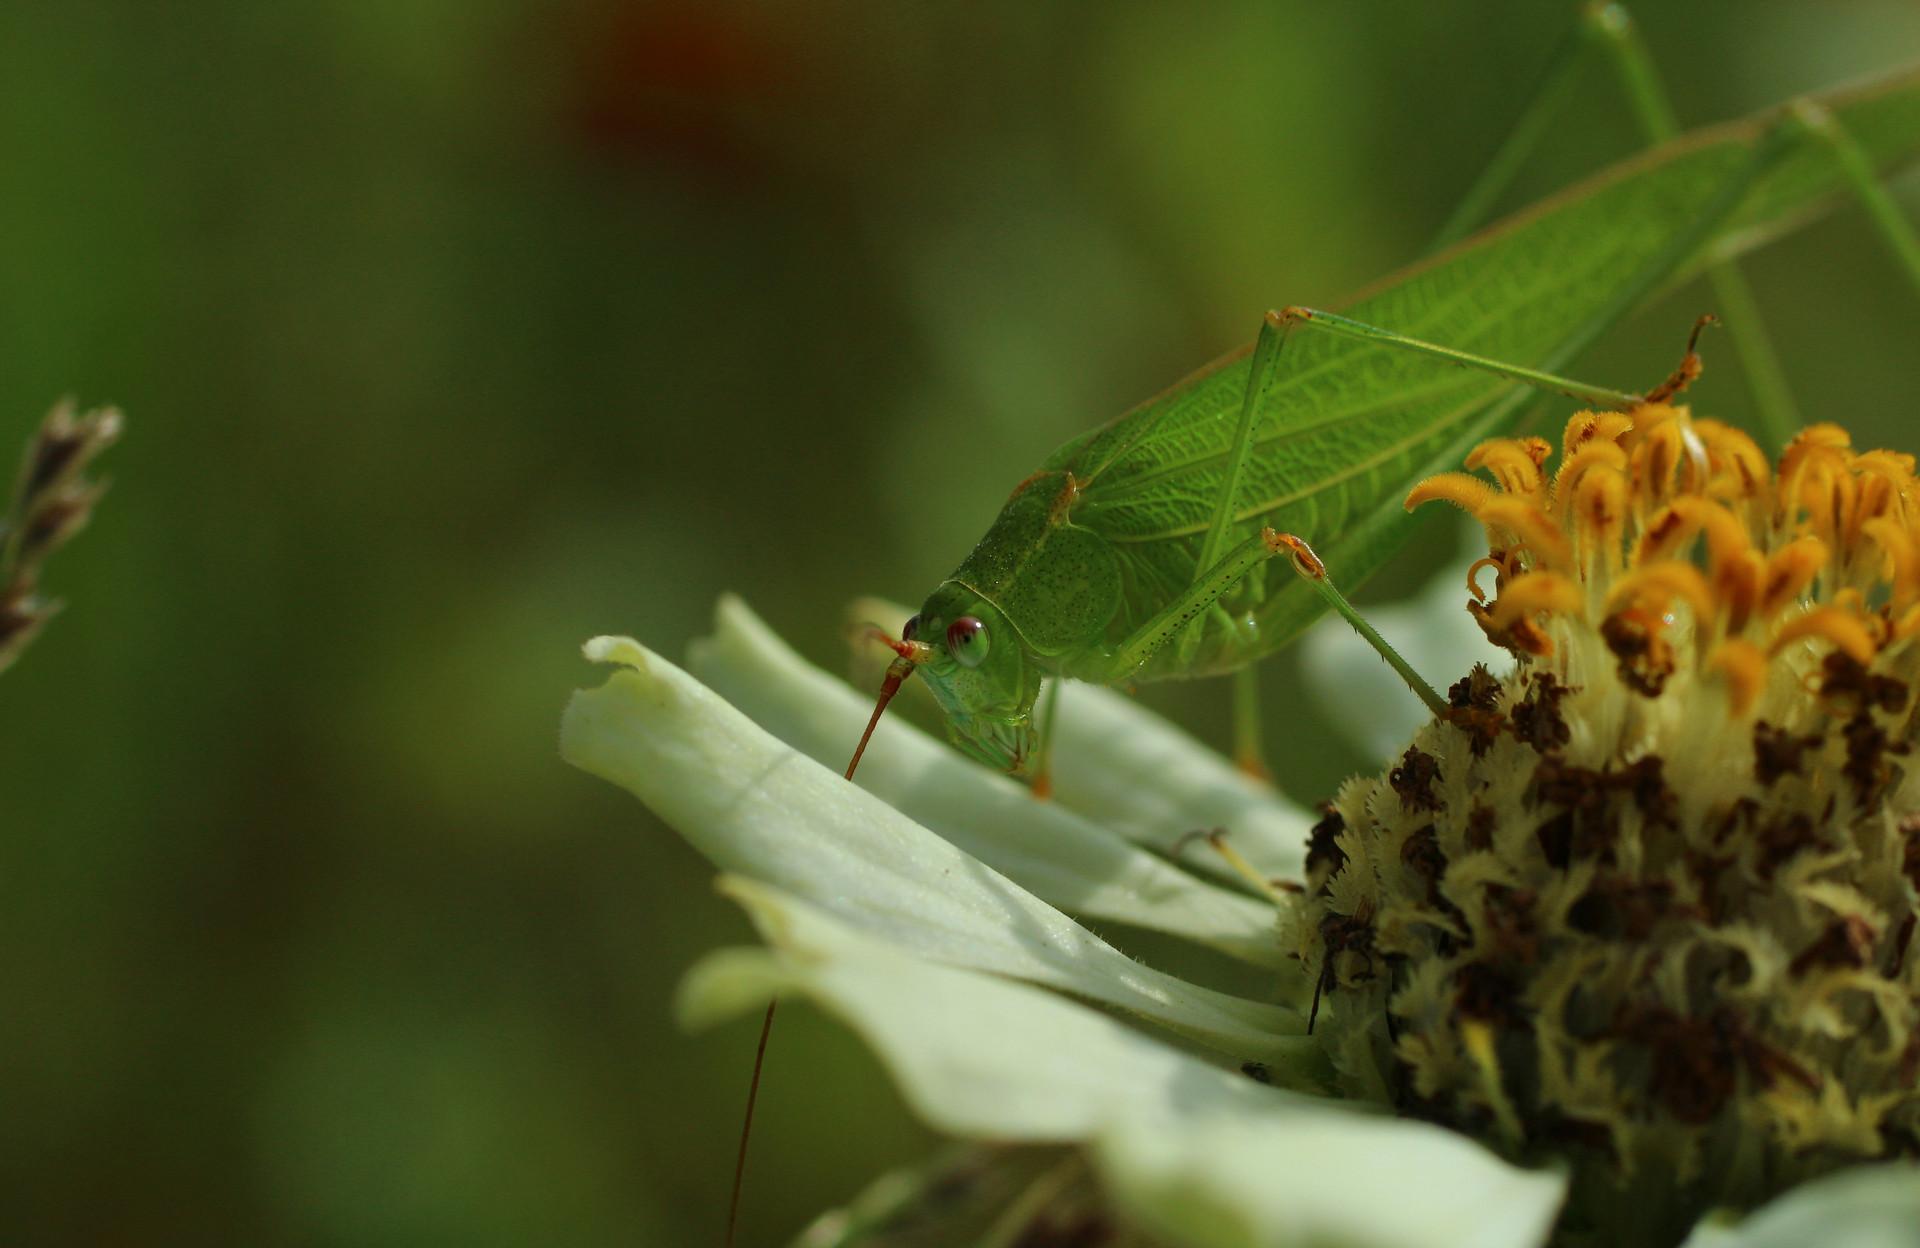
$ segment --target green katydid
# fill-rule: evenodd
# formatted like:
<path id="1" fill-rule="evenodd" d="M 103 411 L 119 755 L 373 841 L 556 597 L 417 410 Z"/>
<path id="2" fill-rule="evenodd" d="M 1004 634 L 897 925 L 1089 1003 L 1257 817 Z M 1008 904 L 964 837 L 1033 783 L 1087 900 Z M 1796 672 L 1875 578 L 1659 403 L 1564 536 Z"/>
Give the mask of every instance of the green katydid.
<path id="1" fill-rule="evenodd" d="M 1513 419 L 1532 389 L 1563 393 L 1591 406 L 1628 410 L 1644 396 L 1558 377 L 1554 371 L 1652 294 L 1709 267 L 1723 296 L 1738 280 L 1722 260 L 1807 220 L 1835 191 L 1852 186 L 1920 280 L 1910 231 L 1888 208 L 1875 172 L 1920 153 L 1920 71 L 1908 71 L 1667 142 L 1381 283 L 1339 315 L 1299 307 L 1266 316 L 1256 342 L 1061 448 L 1017 488 L 979 544 L 903 629 L 867 733 L 908 674 L 922 671 L 960 749 L 993 767 L 1023 771 L 1039 751 L 1035 703 L 1047 679 L 1135 682 L 1238 671 L 1293 639 L 1329 603 L 1364 630 L 1300 535 L 1316 544 L 1346 579 L 1363 580 L 1395 550 L 1408 528 L 1397 504 L 1411 482 L 1453 462 Z M 1266 577 L 1268 559 L 1284 552 L 1317 594 Z M 1590 9 L 1588 29 L 1626 31 L 1615 7 Z M 1664 131 L 1663 101 L 1642 97 L 1648 130 Z M 1650 92 L 1640 61 L 1627 56 L 1629 84 Z"/>
<path id="2" fill-rule="evenodd" d="M 1651 295 L 1706 270 L 1754 384 L 1770 437 L 1782 442 L 1794 421 L 1747 289 L 1728 259 L 1802 223 L 1850 188 L 1919 286 L 1920 248 L 1876 178 L 1920 153 L 1920 68 L 1675 138 L 1676 125 L 1630 23 L 1614 3 L 1590 3 L 1514 131 L 1438 235 L 1439 253 L 1377 284 L 1338 315 L 1300 307 L 1267 315 L 1254 344 L 1208 365 L 1141 405 L 1062 447 L 1018 486 L 979 544 L 904 628 L 872 715 L 846 772 L 850 779 L 887 703 L 913 671 L 923 672 L 960 749 L 993 766 L 1019 771 L 1040 751 L 1034 704 L 1048 679 L 1114 683 L 1237 672 L 1237 730 L 1252 738 L 1247 666 L 1289 642 L 1328 604 L 1343 612 L 1419 691 L 1422 685 L 1333 589 L 1326 563 L 1354 582 L 1377 570 L 1408 532 L 1399 503 L 1411 481 L 1458 462 L 1468 449 L 1516 419 L 1532 388 L 1568 395 L 1595 407 L 1632 408 L 1644 395 L 1567 380 L 1555 371 Z M 1547 129 L 1592 47 L 1610 56 L 1646 135 L 1659 146 L 1472 237 L 1465 237 Z M 1283 553 L 1306 584 L 1268 582 L 1270 559 Z M 731 1243 L 747 1149 L 743 1132 L 726 1237 Z M 760 1037 L 762 1055 L 775 1008 L 770 1003 Z"/>

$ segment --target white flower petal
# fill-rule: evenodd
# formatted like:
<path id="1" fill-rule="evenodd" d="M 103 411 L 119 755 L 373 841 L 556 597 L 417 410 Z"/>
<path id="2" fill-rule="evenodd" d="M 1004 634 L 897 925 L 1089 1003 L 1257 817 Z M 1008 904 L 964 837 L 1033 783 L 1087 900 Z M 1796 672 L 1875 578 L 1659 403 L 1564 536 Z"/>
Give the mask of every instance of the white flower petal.
<path id="1" fill-rule="evenodd" d="M 704 958 L 684 981 L 679 1004 L 682 1021 L 699 1027 L 763 1004 L 770 989 L 807 995 L 859 1033 L 886 1064 L 914 1109 L 930 1126 L 957 1136 L 1023 1141 L 1070 1141 L 1088 1138 L 1119 1117 L 1161 1122 L 1189 1110 L 1310 1104 L 1189 1057 L 1112 1018 L 1038 989 L 921 960 L 839 923 L 812 906 L 753 881 L 726 879 L 721 888 L 743 903 L 779 954 L 732 950 Z"/>
<path id="2" fill-rule="evenodd" d="M 589 659 L 626 665 L 598 689 L 575 692 L 562 723 L 561 750 L 565 759 L 634 793 L 720 868 L 771 882 L 907 949 L 941 961 L 1029 979 L 1120 1007 L 1238 1056 L 1263 1057 L 1299 1049 L 1304 1022 L 1298 1012 L 1213 992 L 1143 967 L 995 871 L 772 737 L 685 673 L 628 638 L 599 638 L 586 644 Z"/>
<path id="3" fill-rule="evenodd" d="M 1302 671 L 1319 704 L 1329 712 L 1344 735 L 1371 757 L 1396 758 L 1431 714 L 1378 654 L 1341 619 L 1329 614 L 1309 629 L 1302 640 Z M 1498 674 L 1511 665 L 1511 656 L 1491 644 L 1466 610 L 1466 569 L 1487 550 L 1478 525 L 1463 527 L 1459 558 L 1435 574 L 1424 589 L 1404 603 L 1364 608 L 1369 623 L 1441 694 L 1479 661 Z"/>
<path id="4" fill-rule="evenodd" d="M 1093 818 L 1133 840 L 1166 850 L 1181 833 L 1199 828 L 1226 828 L 1233 846 L 1267 876 L 1294 878 L 1303 876 L 1307 833 L 1318 817 L 1237 769 L 1230 761 L 1158 715 L 1112 689 L 1069 681 L 1062 690 L 1054 765 L 1055 797 L 1062 803 Z M 1232 876 L 1219 857 L 1198 849 L 1184 860 L 1207 871 Z"/>
<path id="5" fill-rule="evenodd" d="M 1466 1138 L 1433 1126 L 1398 1120 L 1322 1111 L 1297 1115 L 1190 1115 L 1166 1124 L 1126 1123 L 1107 1133 L 1094 1150 L 1114 1199 L 1146 1228 L 1192 1248 L 1254 1248 L 1258 1246 L 1337 1244 L 1362 1248 L 1534 1248 L 1546 1241 L 1565 1192 L 1561 1175 L 1513 1168 Z"/>
<path id="6" fill-rule="evenodd" d="M 861 1034 L 886 1064 L 917 1113 L 939 1130 L 963 1137 L 1039 1142 L 1085 1142 L 1118 1204 L 1172 1242 L 1206 1246 L 1337 1243 L 1363 1248 L 1425 1248 L 1438 1244 L 1485 1248 L 1529 1248 L 1542 1242 L 1562 1195 L 1558 1176 L 1516 1170 L 1462 1137 L 1431 1126 L 1353 1113 L 1333 1103 L 1286 1094 L 1199 1062 L 1090 1011 L 1025 987 L 958 970 L 926 965 L 764 885 L 730 879 L 722 886 L 747 906 L 780 954 L 729 951 L 703 960 L 682 986 L 682 1016 L 697 1024 L 754 1008 L 771 990 L 807 995 Z"/>
<path id="7" fill-rule="evenodd" d="M 1035 801 L 1022 785 L 965 759 L 898 717 L 881 720 L 856 780 L 895 808 L 1054 905 L 1073 912 L 1179 935 L 1260 965 L 1279 966 L 1284 962 L 1273 905 L 1202 882 L 1056 803 Z M 794 654 L 741 600 L 727 595 L 718 604 L 715 635 L 692 646 L 688 664 L 694 675 L 766 729 L 825 766 L 841 766 L 871 714 L 873 701 Z"/>
<path id="8" fill-rule="evenodd" d="M 1852 1168 L 1797 1187 L 1733 1226 L 1716 1218 L 1701 1222 L 1683 1248 L 1881 1248 L 1920 1248 L 1920 1167 L 1906 1162 Z"/>
<path id="9" fill-rule="evenodd" d="M 1304 873 L 1305 842 L 1317 815 L 1240 771 L 1231 761 L 1133 699 L 1114 690 L 1070 680 L 1062 685 L 1053 752 L 1054 801 L 1135 842 L 1164 853 L 1185 833 L 1198 829 L 1227 828 L 1234 846 L 1265 875 L 1296 879 Z M 1223 858 L 1198 847 L 1186 853 L 1182 863 L 1240 884 L 1241 880 Z M 863 599 L 858 613 L 897 629 L 910 613 L 909 609 L 877 599 Z"/>

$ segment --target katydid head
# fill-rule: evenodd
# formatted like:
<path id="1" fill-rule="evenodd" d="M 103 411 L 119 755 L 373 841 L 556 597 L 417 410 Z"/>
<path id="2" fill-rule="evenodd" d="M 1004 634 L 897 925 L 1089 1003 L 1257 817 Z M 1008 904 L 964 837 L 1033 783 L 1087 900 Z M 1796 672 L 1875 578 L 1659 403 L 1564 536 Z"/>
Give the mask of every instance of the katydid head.
<path id="1" fill-rule="evenodd" d="M 966 587 L 949 582 L 930 598 L 921 613 L 908 620 L 898 641 L 876 629 L 871 634 L 892 648 L 897 656 L 888 668 L 873 713 L 845 774 L 850 780 L 882 714 L 906 678 L 919 670 L 947 717 L 951 737 L 957 747 L 976 760 L 1002 771 L 1021 772 L 1034 752 L 1037 740 L 1031 712 L 1042 680 L 1038 668 L 1027 655 L 1020 636 L 996 607 Z"/>
<path id="2" fill-rule="evenodd" d="M 1020 772 L 1034 753 L 1036 733 L 1031 712 L 1041 684 L 1041 672 L 1028 654 L 1022 637 L 997 607 L 960 583 L 949 581 L 936 591 L 903 630 L 904 640 L 924 645 L 924 657 L 917 666 L 947 717 L 950 735 L 958 748 L 982 763 L 1004 771 Z"/>

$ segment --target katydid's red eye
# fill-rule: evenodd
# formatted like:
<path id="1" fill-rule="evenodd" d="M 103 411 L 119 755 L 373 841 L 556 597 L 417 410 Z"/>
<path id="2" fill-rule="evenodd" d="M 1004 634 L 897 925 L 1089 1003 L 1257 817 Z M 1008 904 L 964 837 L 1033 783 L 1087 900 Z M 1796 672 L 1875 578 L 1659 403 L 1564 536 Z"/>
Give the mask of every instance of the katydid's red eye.
<path id="1" fill-rule="evenodd" d="M 917 614 L 908 619 L 903 626 L 901 632 L 901 640 L 909 642 L 916 640 L 922 618 Z"/>
<path id="2" fill-rule="evenodd" d="M 947 647 L 954 658 L 964 666 L 971 667 L 977 666 L 985 657 L 989 648 L 989 638 L 985 624 L 975 617 L 964 616 L 955 620 L 948 628 L 946 634 Z"/>

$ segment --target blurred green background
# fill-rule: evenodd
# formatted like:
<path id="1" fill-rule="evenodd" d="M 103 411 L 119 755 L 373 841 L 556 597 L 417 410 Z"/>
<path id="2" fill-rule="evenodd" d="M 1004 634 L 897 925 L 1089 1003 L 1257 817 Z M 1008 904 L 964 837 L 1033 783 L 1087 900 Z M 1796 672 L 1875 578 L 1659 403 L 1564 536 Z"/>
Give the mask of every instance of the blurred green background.
<path id="1" fill-rule="evenodd" d="M 693 1244 L 717 1242 L 755 1028 L 684 1037 L 668 1018 L 673 983 L 700 952 L 748 933 L 708 888 L 709 869 L 625 795 L 558 762 L 554 734 L 587 635 L 623 630 L 676 654 L 734 588 L 818 661 L 840 666 L 842 603 L 860 591 L 916 599 L 966 551 L 1006 492 L 1055 444 L 1251 337 L 1261 311 L 1287 301 L 1329 304 L 1415 255 L 1513 117 L 1571 10 L 1562 4 L 1106 6 L 677 3 L 81 1 L 0 9 L 0 443 L 16 444 L 58 394 L 125 405 L 130 432 L 104 465 L 117 482 L 95 523 L 47 577 L 70 607 L 0 685 L 0 1210 L 20 1243 Z M 1915 302 L 1847 211 L 1749 263 L 1807 411 L 1912 449 Z M 794 1009 L 776 1035 L 762 1101 L 742 1242 L 772 1242 L 924 1142 L 867 1056 L 834 1026 Z M 1696 125 L 1886 65 L 1920 43 L 1920 12 L 1903 3 L 1664 3 L 1639 13 L 1686 122 Z M 1635 146 L 1617 93 L 1597 74 L 1515 199 L 1527 199 Z M 1695 286 L 1614 333 L 1577 371 L 1625 387 L 1664 376 L 1707 293 Z M 1322 733 L 1275 734 L 1284 780 L 1309 799 L 1366 761 Z M 1197 685 L 1148 695 L 1207 738 L 1225 738 L 1224 691 Z M 1720 341 L 1695 408 L 1745 420 L 1749 404 Z M 1286 658 L 1263 673 L 1276 707 L 1298 698 Z M 1413 588 L 1410 558 L 1375 593 Z"/>

